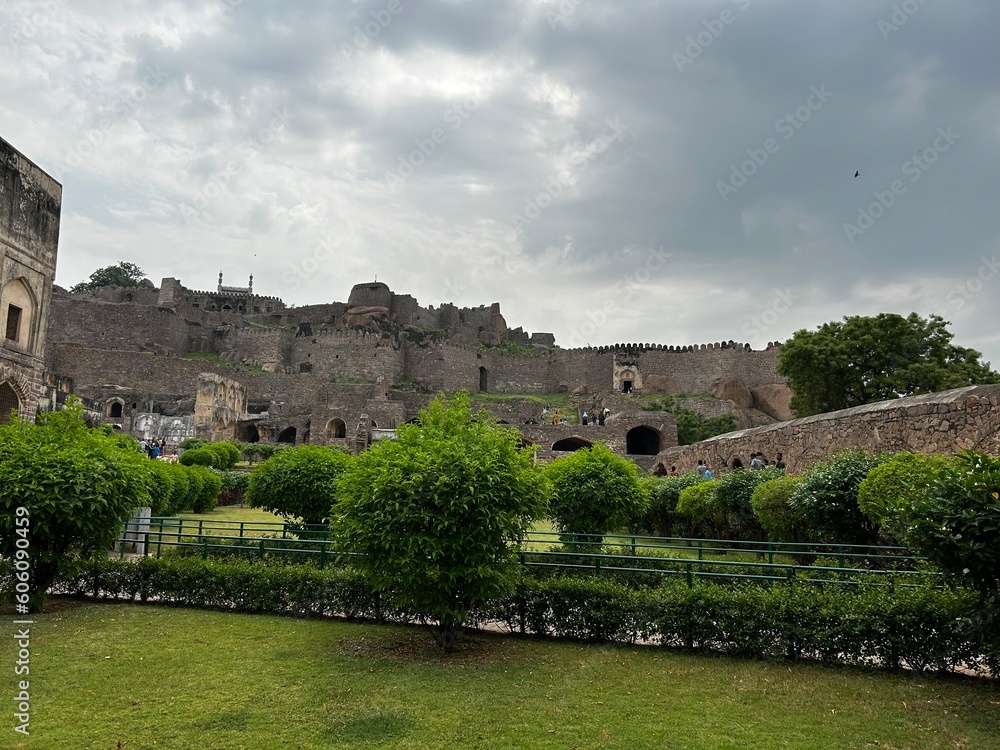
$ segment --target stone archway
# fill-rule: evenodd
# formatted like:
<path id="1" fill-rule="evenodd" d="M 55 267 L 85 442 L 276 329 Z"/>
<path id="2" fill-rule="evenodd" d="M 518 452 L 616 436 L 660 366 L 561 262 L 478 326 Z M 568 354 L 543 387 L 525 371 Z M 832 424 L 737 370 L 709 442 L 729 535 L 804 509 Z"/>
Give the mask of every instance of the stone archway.
<path id="1" fill-rule="evenodd" d="M 648 426 L 640 425 L 629 430 L 626 434 L 626 453 L 633 455 L 656 455 L 659 453 L 661 440 L 658 431 Z"/>
<path id="2" fill-rule="evenodd" d="M 0 382 L 0 424 L 6 424 L 10 422 L 10 414 L 12 410 L 17 413 L 20 413 L 21 405 L 21 400 L 17 392 L 9 381 Z"/>
<path id="3" fill-rule="evenodd" d="M 576 436 L 557 440 L 552 446 L 551 451 L 571 452 L 583 449 L 588 449 L 592 448 L 592 442 Z"/>
<path id="4" fill-rule="evenodd" d="M 333 418 L 327 423 L 326 432 L 327 439 L 342 439 L 346 438 L 346 424 L 344 420 L 337 418 Z"/>
<path id="5" fill-rule="evenodd" d="M 277 436 L 276 442 L 295 445 L 297 429 L 293 426 L 283 429 Z"/>

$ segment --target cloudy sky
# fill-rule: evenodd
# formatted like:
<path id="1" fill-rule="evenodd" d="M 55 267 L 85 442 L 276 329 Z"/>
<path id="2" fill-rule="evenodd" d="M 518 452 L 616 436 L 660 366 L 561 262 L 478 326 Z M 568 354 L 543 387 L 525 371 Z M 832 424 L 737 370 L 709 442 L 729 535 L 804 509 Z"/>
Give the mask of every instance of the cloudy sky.
<path id="1" fill-rule="evenodd" d="M 173 275 L 192 288 L 213 288 L 221 269 L 228 284 L 243 284 L 252 271 L 256 290 L 298 305 L 345 300 L 353 284 L 376 278 L 426 304 L 500 304 L 509 325 L 553 333 L 563 347 L 639 341 L 677 345 L 735 339 L 757 347 L 848 314 L 939 313 L 951 321 L 956 343 L 977 348 L 1000 367 L 1000 47 L 1000 3 L 984 0 L 732 0 L 697 2 L 637 0 L 390 0 L 326 2 L 279 0 L 6 0 L 0 7 L 0 134 L 65 186 L 57 284 L 68 286 L 121 259 L 139 264 L 154 282 Z"/>

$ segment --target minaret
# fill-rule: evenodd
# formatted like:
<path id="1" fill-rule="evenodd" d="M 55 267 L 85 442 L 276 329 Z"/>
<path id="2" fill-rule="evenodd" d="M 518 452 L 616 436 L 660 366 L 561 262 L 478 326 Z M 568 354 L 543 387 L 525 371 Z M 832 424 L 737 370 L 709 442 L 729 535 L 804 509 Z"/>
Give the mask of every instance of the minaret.
<path id="1" fill-rule="evenodd" d="M 253 274 L 251 273 L 249 277 L 249 292 L 251 296 L 253 293 Z"/>
<path id="2" fill-rule="evenodd" d="M 220 270 L 218 282 L 217 292 L 222 293 L 223 272 L 221 271 Z"/>

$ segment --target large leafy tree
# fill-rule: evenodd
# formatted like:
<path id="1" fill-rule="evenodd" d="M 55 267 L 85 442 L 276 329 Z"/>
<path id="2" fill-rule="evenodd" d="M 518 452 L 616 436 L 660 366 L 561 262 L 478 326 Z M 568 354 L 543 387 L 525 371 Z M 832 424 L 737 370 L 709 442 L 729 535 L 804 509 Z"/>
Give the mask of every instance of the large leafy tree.
<path id="1" fill-rule="evenodd" d="M 451 650 L 457 631 L 472 608 L 511 590 L 520 572 L 515 544 L 535 520 L 546 514 L 547 485 L 529 450 L 519 447 L 517 434 L 500 426 L 485 410 L 473 415 L 467 393 L 461 392 L 450 401 L 438 396 L 420 415 L 418 423 L 399 426 L 396 441 L 380 441 L 356 458 L 337 485 L 340 501 L 334 510 L 334 530 L 347 551 L 359 553 L 358 563 L 375 586 L 389 594 L 399 608 L 437 623 L 437 641 L 442 650 Z"/>
<path id="2" fill-rule="evenodd" d="M 18 419 L 0 427 L 0 557 L 14 561 L 16 575 L 27 573 L 28 581 L 15 580 L 15 594 L 19 605 L 28 605 L 30 612 L 41 612 L 48 589 L 58 575 L 72 574 L 81 560 L 110 550 L 123 524 L 139 506 L 149 504 L 150 462 L 140 451 L 134 440 L 132 446 L 101 430 L 87 428 L 82 419 L 82 406 L 71 402 L 64 411 L 40 415 L 38 425 Z"/>
<path id="3" fill-rule="evenodd" d="M 545 472 L 553 484 L 551 514 L 557 526 L 571 541 L 577 535 L 598 535 L 590 541 L 601 542 L 603 534 L 627 525 L 642 518 L 646 512 L 648 499 L 640 483 L 636 464 L 615 454 L 599 442 L 589 449 L 582 449 L 552 462 Z"/>
<path id="4" fill-rule="evenodd" d="M 791 406 L 800 417 L 899 397 L 944 390 L 975 384 L 1000 382 L 1000 376 L 981 360 L 979 351 L 951 344 L 953 336 L 947 329 L 948 322 L 935 314 L 926 319 L 913 312 L 907 318 L 897 314 L 883 313 L 873 317 L 853 316 L 821 325 L 816 331 L 800 330 L 781 347 L 778 371 L 787 378 L 793 393 Z"/>
<path id="5" fill-rule="evenodd" d="M 132 288 L 138 287 L 145 278 L 145 273 L 137 265 L 122 261 L 117 264 L 98 269 L 90 275 L 89 280 L 75 285 L 69 290 L 73 293 L 92 290 L 100 287 L 113 285 L 121 287 Z"/>

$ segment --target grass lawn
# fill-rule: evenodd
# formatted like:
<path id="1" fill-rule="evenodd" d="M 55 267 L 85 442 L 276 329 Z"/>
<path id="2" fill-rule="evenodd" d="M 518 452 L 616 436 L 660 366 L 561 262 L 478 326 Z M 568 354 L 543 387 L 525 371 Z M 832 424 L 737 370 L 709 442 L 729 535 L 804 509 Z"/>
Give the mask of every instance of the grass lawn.
<path id="1" fill-rule="evenodd" d="M 291 748 L 673 748 L 713 750 L 879 748 L 883 750 L 964 748 L 986 750 L 1000 749 L 1000 685 L 965 679 L 942 679 L 678 654 L 658 649 L 593 646 L 481 634 L 461 638 L 453 655 L 440 659 L 430 648 L 430 637 L 425 630 L 154 607 L 54 600 L 31 628 L 31 737 L 15 734 L 9 707 L 1 748 L 55 748 L 211 748 L 215 750 Z M 16 641 L 0 637 L 0 660 L 10 666 L 16 661 Z M 12 668 L 3 679 L 5 696 L 16 695 Z"/>
<path id="2" fill-rule="evenodd" d="M 184 528 L 188 530 L 189 522 L 193 522 L 192 529 L 196 529 L 198 521 L 203 521 L 206 528 L 219 521 L 234 522 L 241 522 L 259 524 L 278 524 L 279 526 L 270 528 L 263 526 L 244 528 L 244 536 L 260 536 L 266 533 L 273 534 L 280 531 L 280 525 L 284 523 L 284 518 L 263 510 L 235 505 L 233 506 L 219 506 L 206 513 L 182 513 L 177 516 L 184 520 Z M 213 528 L 210 533 L 218 536 L 239 535 L 239 526 L 234 526 L 230 528 Z M 226 527 L 231 527 L 227 522 Z"/>

